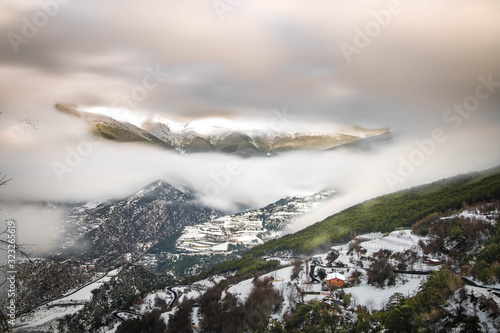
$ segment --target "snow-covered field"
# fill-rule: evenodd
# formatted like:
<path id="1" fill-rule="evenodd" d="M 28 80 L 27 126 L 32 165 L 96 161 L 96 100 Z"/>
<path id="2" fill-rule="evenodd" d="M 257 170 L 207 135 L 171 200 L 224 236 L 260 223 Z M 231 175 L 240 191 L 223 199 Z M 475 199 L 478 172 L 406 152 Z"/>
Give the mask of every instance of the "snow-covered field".
<path id="1" fill-rule="evenodd" d="M 394 254 L 412 251 L 419 259 L 414 262 L 409 264 L 406 270 L 421 271 L 430 271 L 439 269 L 439 266 L 430 266 L 425 263 L 423 259 L 424 255 L 422 249 L 418 242 L 427 240 L 427 238 L 415 235 L 411 230 L 398 230 L 388 234 L 374 233 L 364 234 L 358 237 L 361 241 L 360 245 L 361 251 L 353 251 L 349 254 L 349 245 L 354 242 L 352 241 L 347 244 L 331 247 L 335 250 L 339 252 L 339 256 L 336 261 L 342 263 L 351 268 L 365 268 L 369 267 L 371 263 L 370 259 L 377 251 L 386 250 L 390 251 Z M 323 261 L 326 261 L 326 254 L 319 256 Z M 357 267 L 352 263 L 356 262 Z M 394 264 L 394 260 L 389 260 Z M 359 262 L 363 265 L 359 267 Z"/>
<path id="2" fill-rule="evenodd" d="M 379 289 L 369 285 L 363 285 L 344 289 L 345 292 L 351 294 L 353 297 L 351 301 L 358 305 L 363 305 L 372 310 L 382 310 L 392 295 L 396 293 L 402 293 L 405 297 L 412 296 L 417 292 L 421 284 L 427 277 L 423 275 L 414 275 L 402 274 L 401 277 L 408 281 L 406 282 L 400 282 L 393 286 L 388 286 L 383 289 Z"/>
<path id="3" fill-rule="evenodd" d="M 411 230 L 403 230 L 399 231 L 392 232 L 388 235 L 384 236 L 380 233 L 374 233 L 362 236 L 362 238 L 367 238 L 371 240 L 361 243 L 361 246 L 368 251 L 367 255 L 371 255 L 373 253 L 382 249 L 387 249 L 396 252 L 403 252 L 410 249 L 419 250 L 418 242 L 423 238 L 411 233 Z"/>

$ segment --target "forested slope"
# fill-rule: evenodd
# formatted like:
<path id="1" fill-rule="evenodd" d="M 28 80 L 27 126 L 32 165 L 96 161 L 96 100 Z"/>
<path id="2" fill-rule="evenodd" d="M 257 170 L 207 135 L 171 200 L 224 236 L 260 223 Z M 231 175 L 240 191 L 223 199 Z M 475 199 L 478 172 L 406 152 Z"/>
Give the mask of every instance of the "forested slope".
<path id="1" fill-rule="evenodd" d="M 463 175 L 379 197 L 351 207 L 300 231 L 268 242 L 249 251 L 247 255 L 258 256 L 284 251 L 288 251 L 298 254 L 310 254 L 320 250 L 325 250 L 333 244 L 348 239 L 351 233 L 384 232 L 391 231 L 398 227 L 409 227 L 414 223 L 432 213 L 459 209 L 464 203 L 469 204 L 500 198 L 500 169 L 499 167 L 482 172 Z"/>

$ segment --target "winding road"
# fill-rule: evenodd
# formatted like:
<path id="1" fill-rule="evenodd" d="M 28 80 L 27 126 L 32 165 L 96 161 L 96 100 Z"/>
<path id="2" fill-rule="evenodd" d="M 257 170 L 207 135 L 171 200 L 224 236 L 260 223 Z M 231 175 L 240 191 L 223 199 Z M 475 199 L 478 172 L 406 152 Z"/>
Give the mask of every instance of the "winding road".
<path id="1" fill-rule="evenodd" d="M 144 315 L 130 311 L 126 310 L 120 310 L 118 311 L 113 312 L 113 316 L 123 322 L 129 319 L 123 318 L 122 317 L 118 315 L 121 313 L 125 313 L 140 317 L 144 317 Z"/>
<path id="2" fill-rule="evenodd" d="M 178 298 L 179 297 L 177 292 L 173 290 L 173 287 L 167 287 L 167 291 L 168 289 L 174 296 L 174 298 L 171 303 L 169 307 L 172 308 L 175 304 Z"/>

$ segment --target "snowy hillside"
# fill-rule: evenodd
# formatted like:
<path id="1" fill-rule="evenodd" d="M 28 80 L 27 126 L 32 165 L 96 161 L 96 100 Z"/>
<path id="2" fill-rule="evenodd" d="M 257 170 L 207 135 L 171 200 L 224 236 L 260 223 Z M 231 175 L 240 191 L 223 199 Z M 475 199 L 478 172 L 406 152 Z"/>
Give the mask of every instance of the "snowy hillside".
<path id="1" fill-rule="evenodd" d="M 81 263 L 92 263 L 100 269 L 105 269 L 119 263 L 139 261 L 150 250 L 157 245 L 163 250 L 169 246 L 170 242 L 174 242 L 184 227 L 211 220 L 222 215 L 222 212 L 203 206 L 191 191 L 178 188 L 160 180 L 147 186 L 126 198 L 120 200 L 110 201 L 98 204 L 90 203 L 70 205 L 68 213 L 61 226 L 61 238 L 64 242 L 54 250 L 52 256 L 61 261 Z"/>
<path id="2" fill-rule="evenodd" d="M 251 247 L 263 243 L 268 240 L 279 237 L 288 224 L 296 218 L 312 211 L 335 194 L 335 191 L 322 191 L 310 196 L 285 198 L 278 201 L 263 208 L 232 215 L 223 216 L 211 221 L 192 226 L 185 227 L 181 235 L 177 241 L 176 247 L 178 251 L 189 253 L 202 253 L 206 255 L 223 252 L 231 252 L 229 248 L 238 246 Z"/>
<path id="3" fill-rule="evenodd" d="M 82 309 L 84 304 L 90 301 L 92 297 L 92 291 L 97 289 L 117 275 L 120 269 L 115 269 L 115 270 L 105 273 L 93 282 L 86 285 L 76 290 L 68 292 L 67 294 L 61 298 L 46 303 L 31 311 L 25 315 L 21 316 L 17 322 L 15 331 L 31 331 L 29 330 L 36 327 L 35 331 L 47 324 L 49 328 L 52 320 L 76 313 Z"/>

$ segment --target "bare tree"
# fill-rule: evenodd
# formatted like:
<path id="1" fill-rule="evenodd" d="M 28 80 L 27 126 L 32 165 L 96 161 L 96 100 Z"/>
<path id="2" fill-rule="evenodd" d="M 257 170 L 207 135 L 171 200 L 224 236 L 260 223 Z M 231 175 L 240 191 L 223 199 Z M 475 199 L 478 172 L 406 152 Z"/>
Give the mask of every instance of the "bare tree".
<path id="1" fill-rule="evenodd" d="M 0 179 L 0 186 L 4 185 L 11 180 L 12 180 L 12 178 L 6 179 L 5 180 L 6 176 L 5 175 L 1 178 Z M 0 174 L 1 176 L 1 172 Z"/>

